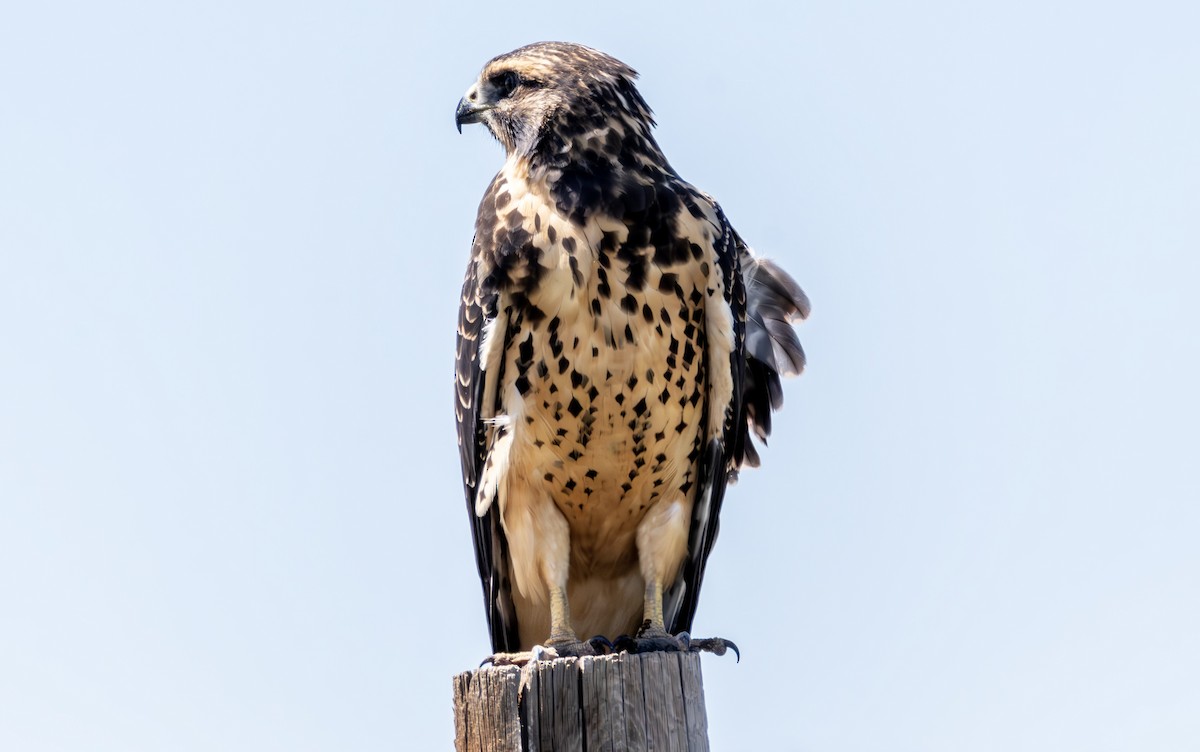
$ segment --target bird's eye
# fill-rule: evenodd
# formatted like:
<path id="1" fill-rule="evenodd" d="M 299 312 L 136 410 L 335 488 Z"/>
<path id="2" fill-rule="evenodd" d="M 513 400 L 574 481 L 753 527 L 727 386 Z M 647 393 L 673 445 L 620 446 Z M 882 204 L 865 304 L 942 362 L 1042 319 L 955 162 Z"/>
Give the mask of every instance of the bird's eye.
<path id="1" fill-rule="evenodd" d="M 491 81 L 493 85 L 497 90 L 501 97 L 509 97 L 516 89 L 520 81 L 518 75 L 513 71 L 506 71 L 492 77 Z"/>

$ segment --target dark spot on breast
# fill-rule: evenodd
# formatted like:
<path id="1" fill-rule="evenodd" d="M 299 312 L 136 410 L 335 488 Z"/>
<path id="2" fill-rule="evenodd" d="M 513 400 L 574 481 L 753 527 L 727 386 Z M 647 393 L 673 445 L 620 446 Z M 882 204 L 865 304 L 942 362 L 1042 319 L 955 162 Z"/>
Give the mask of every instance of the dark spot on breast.
<path id="1" fill-rule="evenodd" d="M 533 354 L 533 335 L 529 334 L 518 346 L 518 366 L 525 370 L 532 364 Z"/>
<path id="2" fill-rule="evenodd" d="M 577 417 L 582 411 L 583 405 L 575 398 L 573 396 L 567 408 L 572 416 Z"/>
<path id="3" fill-rule="evenodd" d="M 564 249 L 569 253 L 573 253 L 576 248 L 576 240 L 572 237 L 564 237 L 562 243 Z"/>
<path id="4" fill-rule="evenodd" d="M 621 308 L 628 313 L 635 313 L 638 309 L 638 300 L 631 294 L 626 294 L 620 301 Z"/>
<path id="5" fill-rule="evenodd" d="M 557 233 L 556 229 L 552 226 L 548 226 L 547 233 L 548 239 L 551 245 L 555 243 L 557 239 Z"/>

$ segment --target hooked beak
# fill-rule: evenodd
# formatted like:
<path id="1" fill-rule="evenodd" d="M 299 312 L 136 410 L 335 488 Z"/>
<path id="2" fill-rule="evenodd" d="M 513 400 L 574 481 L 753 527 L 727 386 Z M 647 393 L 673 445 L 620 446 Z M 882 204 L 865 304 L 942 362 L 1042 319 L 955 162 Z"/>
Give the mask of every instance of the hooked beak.
<path id="1" fill-rule="evenodd" d="M 467 97 L 463 97 L 459 102 L 456 109 L 455 118 L 455 123 L 458 131 L 461 135 L 463 125 L 481 122 L 481 113 L 493 109 L 493 105 L 478 105 L 469 101 Z"/>

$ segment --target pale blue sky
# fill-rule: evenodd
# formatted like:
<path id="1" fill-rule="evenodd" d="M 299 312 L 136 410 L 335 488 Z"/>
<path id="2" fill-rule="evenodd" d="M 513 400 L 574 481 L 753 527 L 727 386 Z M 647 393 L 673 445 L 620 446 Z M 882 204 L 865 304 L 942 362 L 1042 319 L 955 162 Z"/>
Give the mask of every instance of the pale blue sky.
<path id="1" fill-rule="evenodd" d="M 1200 730 L 1200 519 L 1197 294 L 1200 278 L 1200 14 L 1195 3 L 664 4 L 456 3 L 441 11 L 381 3 L 32 3 L 0 10 L 0 750 L 448 750 L 451 673 L 475 665 L 489 647 L 459 482 L 450 389 L 454 317 L 477 201 L 503 155 L 481 128 L 455 134 L 452 109 L 487 58 L 533 40 L 566 39 L 602 48 L 638 68 L 666 153 L 683 176 L 718 198 L 742 235 L 797 276 L 815 302 L 802 333 L 811 370 L 792 383 L 763 466 L 730 491 L 695 630 L 736 639 L 744 660 L 704 659 L 714 748 L 854 752 L 1197 750 Z"/>

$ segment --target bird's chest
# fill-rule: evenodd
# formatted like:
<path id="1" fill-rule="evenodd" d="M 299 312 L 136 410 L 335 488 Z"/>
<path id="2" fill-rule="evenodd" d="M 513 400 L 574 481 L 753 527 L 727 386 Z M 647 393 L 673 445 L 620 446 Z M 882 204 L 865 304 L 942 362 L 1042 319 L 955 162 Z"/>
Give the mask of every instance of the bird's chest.
<path id="1" fill-rule="evenodd" d="M 617 513 L 636 524 L 648 506 L 664 496 L 686 494 L 694 475 L 705 405 L 704 310 L 706 270 L 694 258 L 656 264 L 652 248 L 643 253 L 622 250 L 615 241 L 586 244 L 586 236 L 560 235 L 555 244 L 541 252 L 536 284 L 524 286 L 508 312 L 509 329 L 500 395 L 512 423 L 514 459 L 556 503 L 573 527 L 591 527 Z"/>

